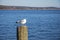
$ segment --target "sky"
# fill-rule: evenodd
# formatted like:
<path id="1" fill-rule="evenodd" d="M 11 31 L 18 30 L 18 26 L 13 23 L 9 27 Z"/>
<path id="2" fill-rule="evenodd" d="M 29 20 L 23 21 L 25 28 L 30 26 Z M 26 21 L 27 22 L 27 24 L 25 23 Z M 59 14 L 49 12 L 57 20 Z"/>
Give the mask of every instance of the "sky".
<path id="1" fill-rule="evenodd" d="M 0 5 L 4 5 L 13 6 L 24 6 L 37 7 L 60 7 L 60 0 L 0 0 Z"/>

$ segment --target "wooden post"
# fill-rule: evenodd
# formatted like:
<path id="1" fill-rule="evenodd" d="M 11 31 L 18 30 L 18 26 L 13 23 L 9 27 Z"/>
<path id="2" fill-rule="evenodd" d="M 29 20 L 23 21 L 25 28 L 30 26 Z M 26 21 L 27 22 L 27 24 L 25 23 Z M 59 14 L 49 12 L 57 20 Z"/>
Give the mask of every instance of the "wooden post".
<path id="1" fill-rule="evenodd" d="M 18 40 L 28 40 L 28 31 L 27 26 L 22 26 L 18 27 Z"/>

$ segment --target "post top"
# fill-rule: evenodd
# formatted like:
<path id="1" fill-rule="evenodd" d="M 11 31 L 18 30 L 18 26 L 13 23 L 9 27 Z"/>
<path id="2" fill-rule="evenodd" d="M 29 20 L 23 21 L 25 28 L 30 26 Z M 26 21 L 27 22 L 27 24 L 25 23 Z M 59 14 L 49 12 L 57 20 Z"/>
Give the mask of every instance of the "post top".
<path id="1" fill-rule="evenodd" d="M 28 27 L 26 26 L 19 26 L 22 27 Z"/>

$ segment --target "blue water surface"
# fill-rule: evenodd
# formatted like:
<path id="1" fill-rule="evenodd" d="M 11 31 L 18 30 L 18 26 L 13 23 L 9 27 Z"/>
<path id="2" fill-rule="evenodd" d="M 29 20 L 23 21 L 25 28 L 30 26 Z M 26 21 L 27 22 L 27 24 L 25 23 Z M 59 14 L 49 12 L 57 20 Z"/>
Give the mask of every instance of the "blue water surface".
<path id="1" fill-rule="evenodd" d="M 27 23 L 26 24 L 28 27 L 28 40 L 60 40 L 60 10 L 0 10 L 0 40 L 17 40 L 17 28 L 18 24 L 16 24 L 17 19 L 18 20 L 22 20 L 20 19 L 26 18 L 27 19 Z"/>

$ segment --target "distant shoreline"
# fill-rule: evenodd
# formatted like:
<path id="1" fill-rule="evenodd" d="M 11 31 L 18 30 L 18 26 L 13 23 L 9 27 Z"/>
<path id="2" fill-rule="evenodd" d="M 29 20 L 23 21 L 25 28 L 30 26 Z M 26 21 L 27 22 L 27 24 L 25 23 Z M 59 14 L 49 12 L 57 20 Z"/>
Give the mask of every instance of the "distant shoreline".
<path id="1" fill-rule="evenodd" d="M 0 5 L 0 10 L 60 10 L 60 8 L 54 7 L 32 7 L 20 6 L 8 6 Z"/>

